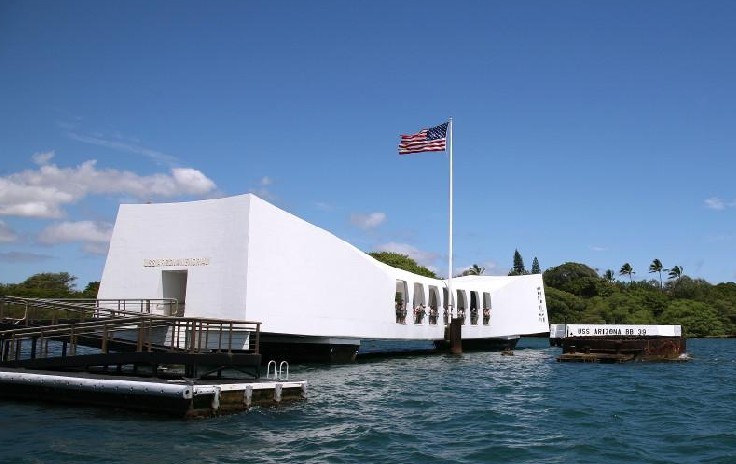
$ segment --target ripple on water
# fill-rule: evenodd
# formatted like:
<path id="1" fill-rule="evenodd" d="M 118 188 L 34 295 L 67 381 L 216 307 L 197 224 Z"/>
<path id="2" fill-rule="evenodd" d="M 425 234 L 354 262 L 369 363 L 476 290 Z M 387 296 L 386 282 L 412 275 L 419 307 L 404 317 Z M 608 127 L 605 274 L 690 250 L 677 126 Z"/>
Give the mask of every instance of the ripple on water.
<path id="1" fill-rule="evenodd" d="M 138 414 L 21 403 L 0 402 L 0 456 L 2 462 L 121 463 L 131 462 L 224 463 L 328 462 L 341 463 L 389 462 L 396 463 L 589 463 L 657 463 L 736 462 L 733 405 L 736 398 L 736 340 L 689 340 L 692 360 L 686 363 L 605 365 L 555 363 L 558 350 L 548 347 L 545 340 L 523 340 L 513 357 L 493 353 L 466 353 L 461 356 L 410 356 L 339 366 L 291 366 L 291 377 L 308 379 L 308 401 L 278 408 L 255 408 L 246 413 L 198 421 L 163 420 Z"/>

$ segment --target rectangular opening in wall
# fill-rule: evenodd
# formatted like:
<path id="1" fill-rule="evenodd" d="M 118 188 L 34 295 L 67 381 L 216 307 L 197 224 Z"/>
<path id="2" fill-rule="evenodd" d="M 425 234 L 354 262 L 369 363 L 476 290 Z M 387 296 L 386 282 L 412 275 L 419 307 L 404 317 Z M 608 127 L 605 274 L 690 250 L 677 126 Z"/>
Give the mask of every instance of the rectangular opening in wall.
<path id="1" fill-rule="evenodd" d="M 177 314 L 183 317 L 185 307 L 188 270 L 164 270 L 162 273 L 162 298 L 176 298 L 178 302 L 178 309 Z"/>

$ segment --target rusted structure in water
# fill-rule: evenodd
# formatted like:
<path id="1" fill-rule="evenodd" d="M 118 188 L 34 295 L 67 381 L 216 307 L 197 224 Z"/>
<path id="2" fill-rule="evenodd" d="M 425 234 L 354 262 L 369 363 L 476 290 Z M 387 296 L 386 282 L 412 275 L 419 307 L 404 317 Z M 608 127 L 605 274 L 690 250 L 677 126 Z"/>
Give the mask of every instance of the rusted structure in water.
<path id="1" fill-rule="evenodd" d="M 562 354 L 556 359 L 561 362 L 596 362 L 619 363 L 633 361 L 678 361 L 686 359 L 686 340 L 681 333 L 681 325 L 612 325 L 590 324 L 552 324 L 550 331 L 550 344 L 562 347 Z"/>

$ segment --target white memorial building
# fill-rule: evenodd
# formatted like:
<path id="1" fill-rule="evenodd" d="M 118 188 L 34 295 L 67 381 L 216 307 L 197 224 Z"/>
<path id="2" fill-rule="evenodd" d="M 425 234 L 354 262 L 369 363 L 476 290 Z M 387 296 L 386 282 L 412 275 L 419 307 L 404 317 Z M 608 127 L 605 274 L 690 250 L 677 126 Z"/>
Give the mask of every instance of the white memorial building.
<path id="1" fill-rule="evenodd" d="M 344 361 L 379 351 L 430 350 L 444 346 L 446 324 L 453 316 L 462 318 L 462 348 L 497 349 L 513 347 L 520 336 L 550 332 L 541 274 L 520 276 L 466 276 L 452 279 L 453 302 L 448 298 L 447 281 L 419 276 L 384 264 L 330 233 L 278 208 L 250 193 L 226 198 L 175 203 L 123 204 L 119 209 L 98 294 L 99 299 L 177 298 L 183 316 L 261 321 L 261 350 L 265 359 L 296 361 L 312 360 Z"/>

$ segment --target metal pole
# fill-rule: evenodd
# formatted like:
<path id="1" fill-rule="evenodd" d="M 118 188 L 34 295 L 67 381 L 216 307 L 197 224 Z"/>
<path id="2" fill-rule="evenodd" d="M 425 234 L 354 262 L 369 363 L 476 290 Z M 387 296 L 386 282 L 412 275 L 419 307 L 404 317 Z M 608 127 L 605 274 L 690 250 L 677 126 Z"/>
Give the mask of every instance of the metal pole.
<path id="1" fill-rule="evenodd" d="M 452 318 L 452 312 L 454 308 L 454 297 L 452 284 L 453 262 L 453 122 L 452 118 L 449 118 L 448 133 L 449 131 L 449 220 L 448 261 L 448 304 Z"/>

